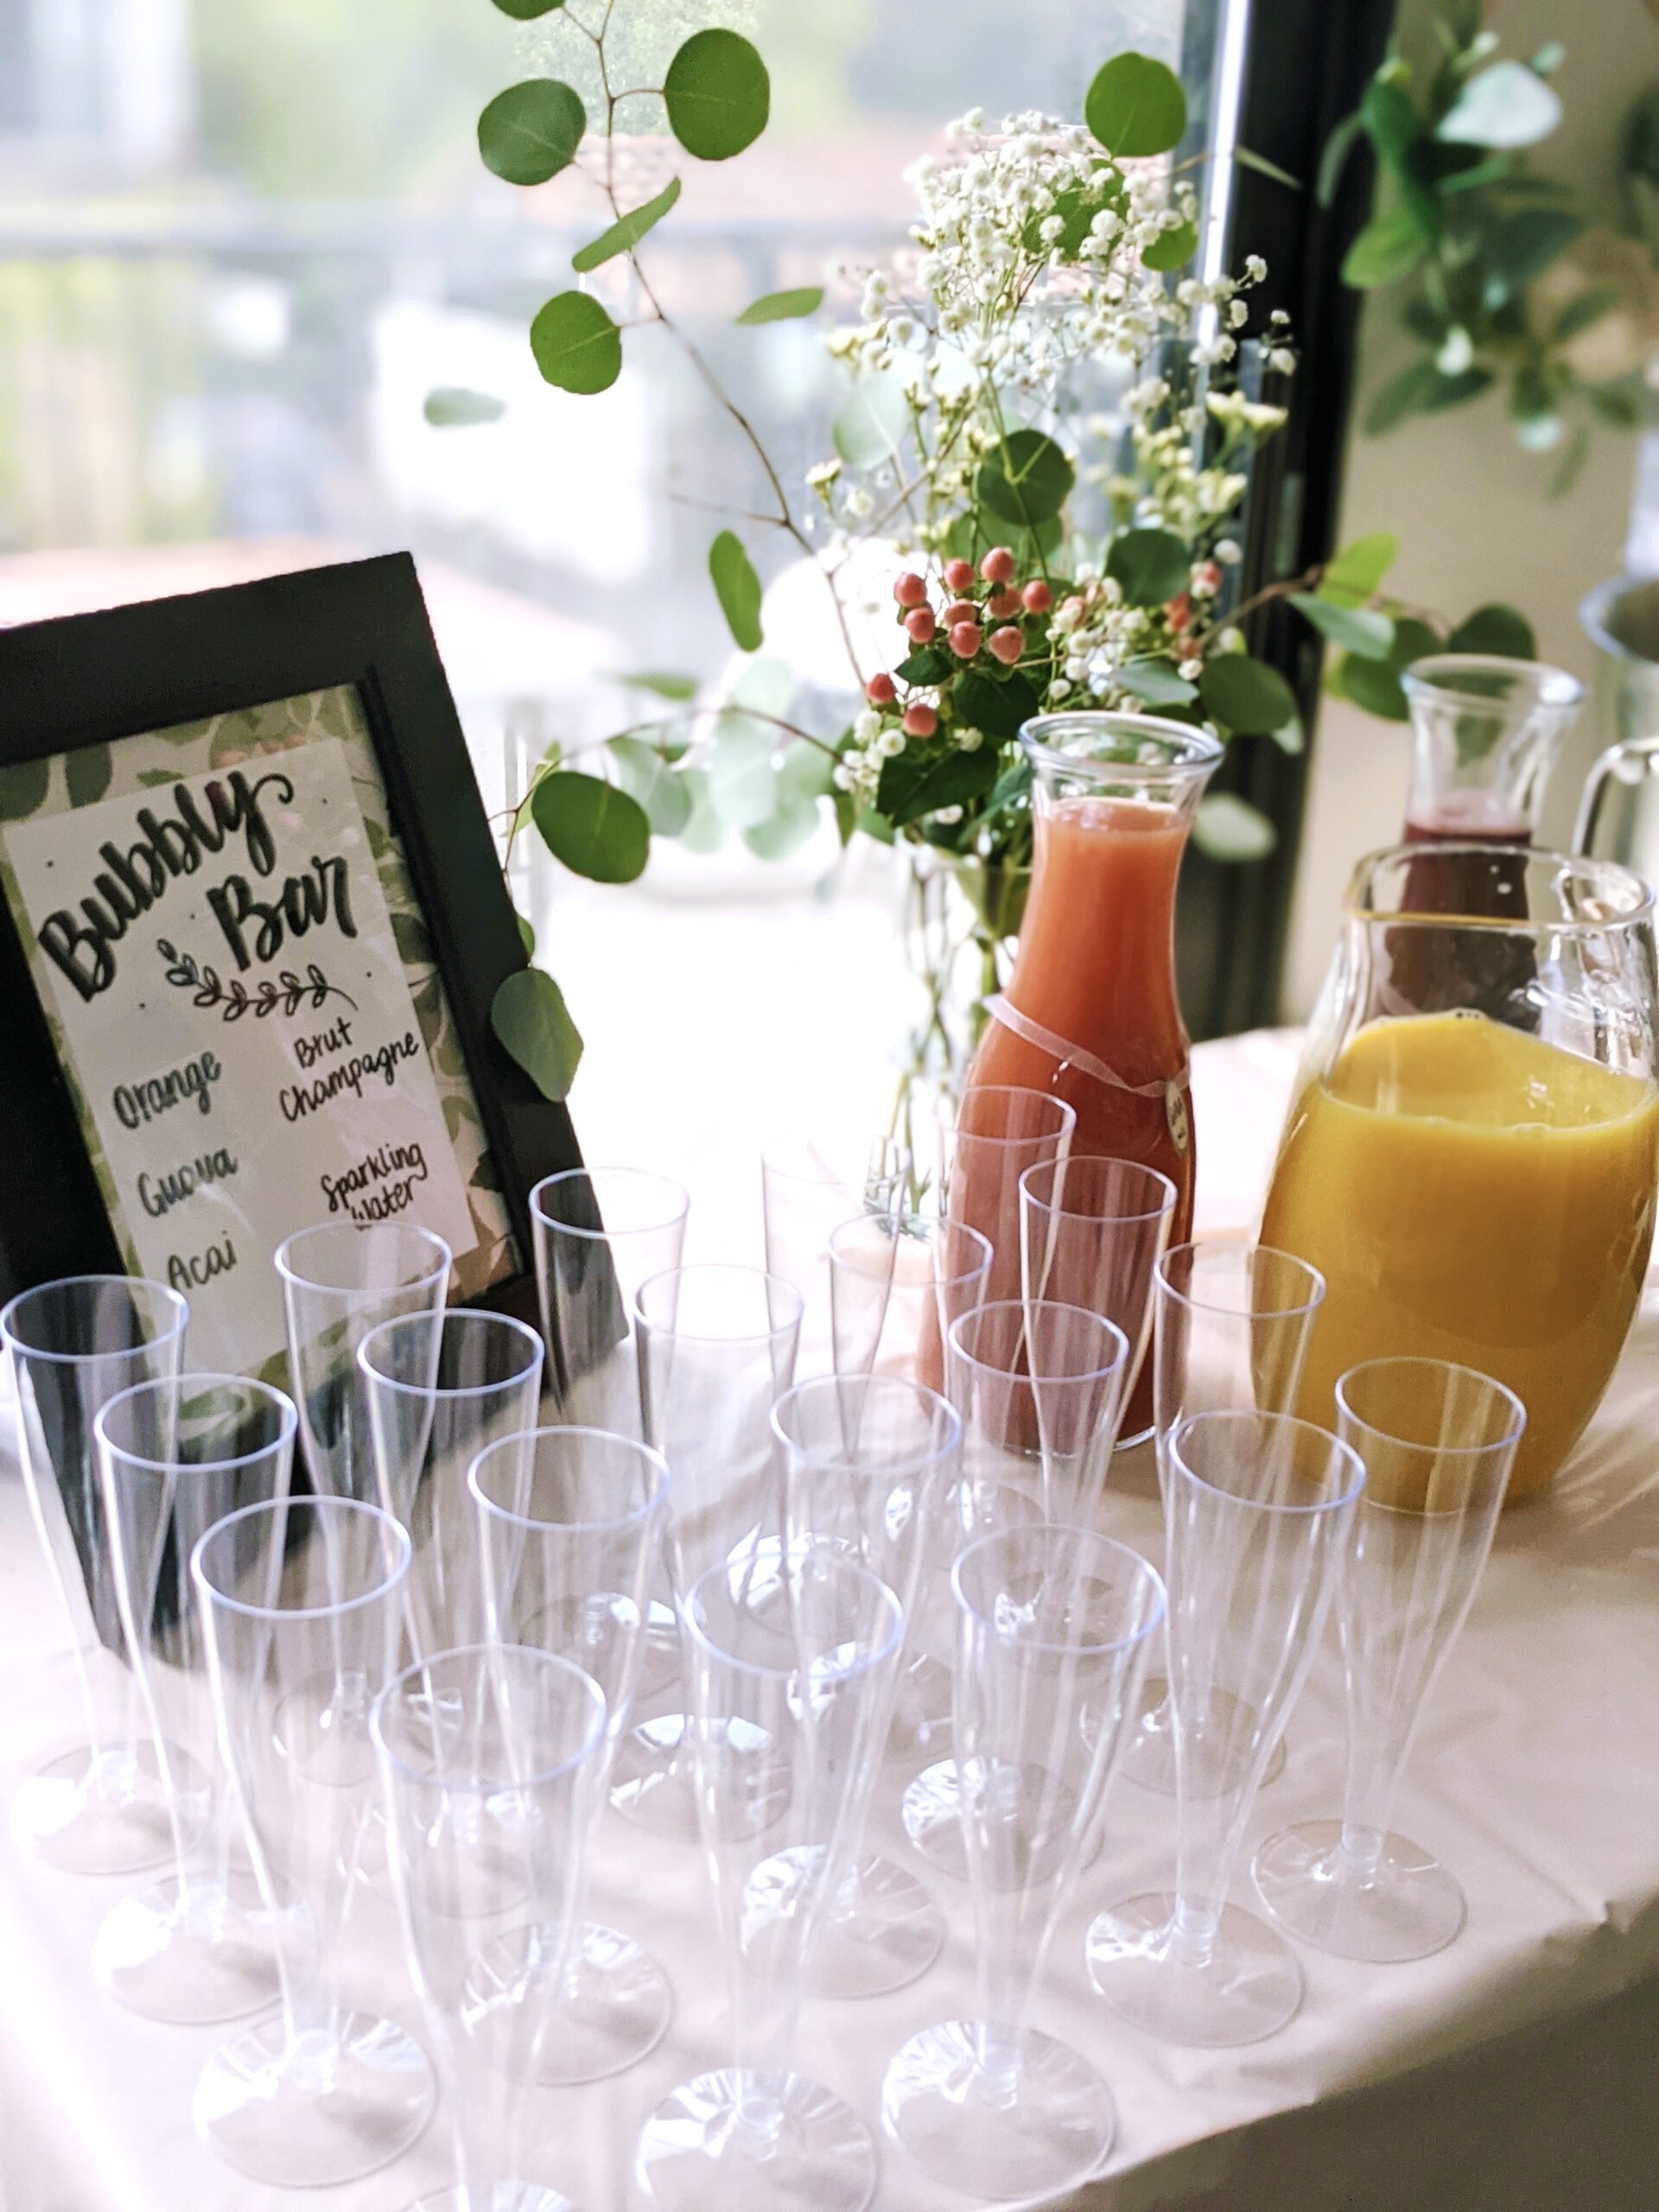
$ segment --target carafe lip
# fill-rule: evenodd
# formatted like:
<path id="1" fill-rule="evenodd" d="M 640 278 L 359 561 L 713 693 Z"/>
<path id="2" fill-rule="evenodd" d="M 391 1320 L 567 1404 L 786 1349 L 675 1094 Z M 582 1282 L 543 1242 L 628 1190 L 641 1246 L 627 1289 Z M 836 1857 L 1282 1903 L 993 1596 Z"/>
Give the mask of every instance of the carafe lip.
<path id="1" fill-rule="evenodd" d="M 1018 734 L 1020 745 L 1033 765 L 1072 772 L 1096 766 L 1110 769 L 1114 779 L 1166 779 L 1185 772 L 1208 778 L 1224 756 L 1223 742 L 1205 728 L 1160 717 L 1103 709 L 1081 709 L 1038 715 L 1025 721 Z M 1068 732 L 1098 741 L 1110 734 L 1137 741 L 1144 752 L 1161 748 L 1155 757 L 1121 760 L 1069 747 L 1062 741 Z"/>
<path id="2" fill-rule="evenodd" d="M 1502 932 L 1546 929 L 1557 935 L 1599 934 L 1653 918 L 1656 893 L 1641 876 L 1618 863 L 1529 844 L 1501 844 L 1487 841 L 1434 841 L 1431 842 L 1402 842 L 1370 852 L 1356 865 L 1344 902 L 1350 920 L 1403 927 L 1482 927 Z M 1554 886 L 1569 880 L 1605 903 L 1601 913 L 1580 916 L 1562 912 L 1510 916 L 1422 911 L 1378 905 L 1370 893 L 1380 871 L 1391 866 L 1406 871 L 1413 863 L 1460 859 L 1515 862 L 1518 873 L 1529 882 L 1540 874 Z"/>
<path id="3" fill-rule="evenodd" d="M 1425 656 L 1408 665 L 1400 680 L 1408 699 L 1453 710 L 1471 711 L 1500 705 L 1506 694 L 1465 690 L 1453 680 L 1459 676 L 1483 678 L 1510 678 L 1510 697 L 1519 678 L 1531 681 L 1535 705 L 1564 712 L 1578 709 L 1586 696 L 1584 684 L 1569 672 L 1550 664 L 1494 654 L 1442 652 Z"/>

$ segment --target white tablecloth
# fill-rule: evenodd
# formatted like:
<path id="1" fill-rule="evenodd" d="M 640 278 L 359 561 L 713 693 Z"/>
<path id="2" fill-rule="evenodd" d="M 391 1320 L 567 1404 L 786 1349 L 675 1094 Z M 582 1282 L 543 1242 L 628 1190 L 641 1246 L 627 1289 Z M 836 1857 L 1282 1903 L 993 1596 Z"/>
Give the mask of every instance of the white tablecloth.
<path id="1" fill-rule="evenodd" d="M 1444 1856 L 1469 1893 L 1469 1926 L 1440 1956 L 1409 1966 L 1362 1968 L 1305 1951 L 1305 2007 L 1283 2033 L 1246 2051 L 1211 2053 L 1160 2046 L 1119 2025 L 1090 1993 L 1080 1965 L 1083 1929 L 1102 1903 L 1160 1884 L 1168 1873 L 1170 1802 L 1121 1783 L 1104 1854 L 1081 1880 L 1035 2022 L 1087 2052 L 1116 2091 L 1120 2136 L 1107 2168 L 1070 2202 L 1094 2212 L 1653 2212 L 1659 2196 L 1659 1300 L 1650 1290 L 1611 1394 L 1588 1440 L 1548 1500 L 1506 1516 L 1466 1634 L 1425 1719 L 1398 1808 L 1397 1825 Z M 131 1883 L 54 1873 L 0 1836 L 0 2212 L 273 2212 L 306 2200 L 249 2185 L 219 2164 L 193 2137 L 188 2107 L 196 2069 L 226 2031 L 156 2026 L 118 2010 L 94 1986 L 88 1956 L 99 1918 Z M 545 2094 L 540 2179 L 563 2188 L 586 2212 L 634 2206 L 631 2158 L 639 2125 L 664 2094 L 706 2064 L 723 2063 L 723 1975 L 706 1948 L 707 1878 L 696 1852 L 659 1848 L 611 1817 L 598 1853 L 596 1910 L 656 1949 L 677 1980 L 680 2010 L 664 2045 L 631 2074 L 580 2090 Z M 0 1470 L 0 1793 L 76 1732 L 71 1672 L 10 1459 Z M 1198 1052 L 1201 1218 L 1208 1228 L 1247 1224 L 1257 1205 L 1293 1067 L 1289 1039 L 1256 1035 Z M 916 2029 L 973 2009 L 966 1892 L 938 1878 L 954 1919 L 951 1943 L 930 1975 L 889 1999 L 809 2006 L 798 2062 L 873 2118 L 886 2059 Z M 1340 1777 L 1338 1681 L 1327 1652 L 1292 1724 L 1286 1770 L 1260 1797 L 1255 1833 L 1335 1808 Z M 346 1974 L 351 1995 L 418 2027 L 389 1902 L 370 1897 Z M 372 2179 L 310 2197 L 321 2212 L 397 2212 L 449 2175 L 446 2132 L 437 2124 L 410 2155 Z M 1151 1468 L 1130 1466 L 1107 1510 L 1110 1527 L 1157 1554 L 1160 1532 Z M 884 2212 L 942 2212 L 958 2203 L 887 2152 L 877 2202 Z M 905 1856 L 895 1811 L 903 1769 L 887 1768 L 878 1810 L 887 1847 Z"/>

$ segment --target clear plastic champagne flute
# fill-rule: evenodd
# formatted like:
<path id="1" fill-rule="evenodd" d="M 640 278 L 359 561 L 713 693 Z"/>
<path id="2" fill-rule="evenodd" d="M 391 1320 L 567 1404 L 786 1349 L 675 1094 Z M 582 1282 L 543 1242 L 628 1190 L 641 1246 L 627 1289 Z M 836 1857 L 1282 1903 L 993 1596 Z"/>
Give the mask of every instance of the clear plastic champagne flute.
<path id="1" fill-rule="evenodd" d="M 868 1806 L 902 1642 L 902 1612 L 894 1594 L 866 1568 L 818 1545 L 800 1553 L 710 1567 L 682 1600 L 695 1713 L 690 1737 L 701 1834 L 715 1889 L 720 1938 L 730 1974 L 734 2063 L 689 2081 L 657 2107 L 640 2136 L 636 2170 L 645 2196 L 665 2212 L 777 2212 L 778 2206 L 812 2207 L 812 2212 L 862 2212 L 875 2193 L 876 2155 L 868 2130 L 840 2096 L 792 2069 L 795 2030 L 813 1948 Z"/>
<path id="2" fill-rule="evenodd" d="M 543 1344 L 536 1331 L 509 1315 L 458 1306 L 436 1315 L 416 1314 L 385 1322 L 365 1336 L 359 1348 L 378 1500 L 410 1535 L 413 1554 L 404 1591 L 413 1652 L 469 1646 L 484 1634 L 481 1568 L 477 1518 L 467 1474 L 477 1453 L 500 1438 L 524 1438 L 536 1425 L 543 1363 Z"/>
<path id="3" fill-rule="evenodd" d="M 353 2182 L 391 2162 L 419 2136 L 435 2101 L 432 2069 L 416 2042 L 390 2019 L 353 2007 L 334 1980 L 378 1781 L 369 1724 L 373 1702 L 397 1669 L 410 1551 L 408 1534 L 390 1513 L 357 1500 L 314 1497 L 246 1507 L 212 1527 L 195 1546 L 190 1572 L 203 1615 L 219 1738 L 275 1936 L 282 2000 L 278 2013 L 241 2031 L 210 2058 L 195 2090 L 197 2131 L 229 2164 L 252 2179 L 289 2189 Z M 315 1940 L 299 1947 L 283 1909 L 290 1897 L 307 1906 Z"/>
<path id="4" fill-rule="evenodd" d="M 791 1555 L 818 1543 L 869 1568 L 893 1589 L 909 1620 L 931 1534 L 954 1510 L 962 1423 L 947 1400 L 918 1384 L 886 1376 L 853 1375 L 810 1378 L 783 1394 L 772 1417 L 784 1457 L 786 1522 Z M 810 1982 L 814 1994 L 849 1997 L 881 1994 L 910 1984 L 931 1966 L 944 1942 L 945 1921 L 925 1886 L 906 1867 L 865 1849 L 855 1847 L 815 1948 Z M 895 1694 L 901 1705 L 911 1675 L 903 1669 Z"/>
<path id="5" fill-rule="evenodd" d="M 372 1723 L 385 1794 L 393 1877 L 406 1948 L 455 2141 L 457 2179 L 454 2187 L 421 2196 L 409 2212 L 571 2212 L 563 2195 L 529 2178 L 531 2167 L 546 2154 L 546 2126 L 532 2096 L 563 2036 L 566 1954 L 574 1929 L 583 1834 L 596 1801 L 595 1770 L 603 1755 L 606 1703 L 596 1682 L 573 1662 L 545 1649 L 494 1644 L 430 1655 L 391 1682 L 375 1702 Z M 480 1958 L 512 1953 L 513 1972 L 480 1981 Z"/>
<path id="6" fill-rule="evenodd" d="M 984 1301 L 992 1262 L 991 1244 L 977 1231 L 963 1224 L 913 1213 L 863 1213 L 835 1226 L 828 1240 L 833 1370 L 841 1376 L 888 1376 L 915 1382 L 937 1382 L 937 1351 L 954 1321 Z"/>
<path id="7" fill-rule="evenodd" d="M 1426 1848 L 1389 1827 L 1390 1811 L 1422 1708 L 1473 1604 L 1527 1416 L 1520 1401 L 1500 1382 L 1466 1368 L 1430 1358 L 1394 1357 L 1363 1363 L 1342 1375 L 1336 1388 L 1338 1432 L 1364 1463 L 1367 1484 L 1357 1513 L 1353 1554 L 1337 1601 L 1349 1707 L 1347 1779 L 1342 1819 L 1303 1821 L 1266 1840 L 1252 1862 L 1257 1890 L 1274 1920 L 1294 1936 L 1330 1953 L 1372 1963 L 1424 1958 L 1450 1943 L 1463 1927 L 1467 1906 L 1457 1878 Z"/>
<path id="8" fill-rule="evenodd" d="M 644 1437 L 632 1304 L 641 1282 L 682 1263 L 690 1201 L 684 1186 L 663 1174 L 632 1167 L 596 1166 L 563 1171 L 536 1185 L 530 1203 L 542 1326 L 548 1359 L 547 1377 L 550 1418 L 635 1438 Z"/>
<path id="9" fill-rule="evenodd" d="M 971 1089 L 961 1101 L 942 1100 L 936 1128 L 939 1168 L 938 1211 L 948 1219 L 969 1224 L 985 1236 L 993 1249 L 993 1271 L 987 1297 L 995 1302 L 1020 1297 L 1021 1287 L 1021 1179 L 1030 1168 L 1064 1159 L 1069 1152 L 1077 1116 L 1073 1107 L 1048 1092 L 1001 1085 L 981 1085 Z"/>
<path id="10" fill-rule="evenodd" d="M 1046 1299 L 1083 1307 L 1104 1316 L 1122 1330 L 1128 1344 L 1128 1407 L 1117 1448 L 1140 1444 L 1153 1433 L 1153 1388 L 1146 1357 L 1152 1333 L 1154 1274 L 1167 1247 L 1177 1206 L 1176 1185 L 1157 1170 L 1128 1160 L 1070 1155 L 1029 1167 L 1020 1178 L 1022 1284 L 1027 1301 Z"/>
<path id="11" fill-rule="evenodd" d="M 1217 1241 L 1169 1248 L 1154 1269 L 1154 1417 L 1160 1480 L 1167 1503 L 1166 1439 L 1180 1420 L 1196 1413 L 1235 1410 L 1281 1414 L 1295 1408 L 1311 1331 L 1326 1287 L 1318 1269 L 1274 1248 Z M 1172 1715 L 1166 1679 L 1156 1675 L 1147 1682 L 1142 1720 L 1122 1759 L 1124 1776 L 1143 1787 L 1172 1795 L 1176 1788 Z M 1186 1787 L 1189 1796 L 1205 1796 L 1237 1778 L 1217 1771 L 1205 1755 L 1202 1719 L 1189 1722 Z M 1264 1780 L 1272 1781 L 1282 1770 L 1285 1755 L 1281 1738 Z M 1234 1739 L 1218 1735 L 1214 1746 Z"/>
<path id="12" fill-rule="evenodd" d="M 839 1224 L 862 1212 L 887 1213 L 912 1203 L 910 1149 L 893 1137 L 842 1128 L 833 1131 L 799 1130 L 780 1135 L 764 1145 L 760 1161 L 766 1265 L 768 1272 L 791 1284 L 803 1299 L 802 1354 L 804 1363 L 817 1370 L 828 1365 L 830 1330 L 827 1260 L 830 1234 Z"/>
<path id="13" fill-rule="evenodd" d="M 988 1240 L 965 1224 L 912 1213 L 867 1214 L 837 1225 L 830 1238 L 829 1260 L 833 1363 L 836 1375 L 851 1379 L 877 1374 L 900 1378 L 935 1392 L 944 1389 L 943 1347 L 955 1321 L 983 1304 L 994 1258 Z M 929 1758 L 948 1744 L 951 1697 L 950 1669 L 928 1645 L 950 1637 L 946 1582 L 950 1563 L 964 1538 L 958 1522 L 963 1501 L 954 1496 L 941 1502 L 947 1510 L 930 1515 L 923 1536 L 928 1584 L 926 1605 L 917 1607 L 919 1586 L 905 1597 L 909 1643 L 888 1749 L 889 1757 Z"/>
<path id="14" fill-rule="evenodd" d="M 746 1266 L 694 1265 L 657 1276 L 642 1285 L 635 1300 L 641 1394 L 647 1441 L 663 1454 L 671 1475 L 665 1536 L 669 1575 L 678 1604 L 708 1567 L 721 1564 L 753 1573 L 763 1560 L 776 1560 L 784 1539 L 782 1485 L 771 1421 L 772 1407 L 792 1380 L 803 1309 L 801 1294 L 782 1279 Z M 658 1834 L 691 1840 L 699 1833 L 693 1776 L 684 1746 L 687 1715 L 678 1708 L 639 1719 L 620 1748 L 613 1773 L 613 1802 L 625 1817 Z"/>
<path id="15" fill-rule="evenodd" d="M 487 1632 L 492 1641 L 550 1650 L 579 1664 L 599 1684 L 607 1705 L 606 1738 L 598 1758 L 587 1841 L 606 1801 L 617 1747 L 629 1727 L 645 1642 L 651 1583 L 659 1557 L 669 1484 L 662 1456 L 627 1437 L 567 1424 L 491 1445 L 474 1459 L 467 1479 L 480 1521 Z M 537 2049 L 537 2080 L 549 2083 L 583 2082 L 619 2073 L 646 2056 L 665 2033 L 673 2012 L 673 1990 L 661 1963 L 626 1933 L 583 1918 L 581 1866 L 561 1993 L 544 2001 L 547 2031 Z M 480 2002 L 518 1974 L 525 1946 L 543 1952 L 554 1937 L 529 1923 L 479 1953 L 475 1970 Z"/>
<path id="16" fill-rule="evenodd" d="M 1176 1767 L 1176 1868 L 1173 1891 L 1140 1895 L 1112 1905 L 1092 1922 L 1086 1944 L 1093 1984 L 1118 2013 L 1149 2032 L 1177 2044 L 1217 2047 L 1252 2043 L 1281 2029 L 1300 2007 L 1303 1980 L 1294 1954 L 1270 1927 L 1229 1898 L 1242 1843 L 1270 1756 L 1301 1690 L 1346 1559 L 1365 1472 L 1354 1450 L 1325 1431 L 1287 1415 L 1236 1411 L 1199 1414 L 1179 1422 L 1166 1440 L 1167 1641 Z M 1202 1730 L 1202 1759 L 1224 1786 L 1196 1796 L 1185 1786 L 1195 1722 Z"/>
<path id="17" fill-rule="evenodd" d="M 1148 1643 L 1164 1618 L 1164 1592 L 1155 1570 L 1127 1547 L 1087 1529 L 1043 1523 L 981 1538 L 961 1554 L 951 1573 L 959 1620 L 957 1738 L 962 1777 L 961 1818 L 974 1904 L 979 2007 L 976 2018 L 947 2021 L 913 2036 L 888 2065 L 881 2097 L 886 2131 L 934 2178 L 976 2196 L 1051 2200 L 1091 2174 L 1109 2150 L 1116 2125 L 1112 2096 L 1088 2058 L 1033 2025 L 1052 1939 L 1081 1868 L 1100 1836 L 1105 1794 L 1121 1741 L 1133 1723 Z"/>
<path id="18" fill-rule="evenodd" d="M 948 1344 L 947 1391 L 963 1422 L 963 1474 L 954 1524 L 934 1562 L 946 1578 L 955 1556 L 976 1536 L 1039 1522 L 1089 1527 L 1107 1478 L 1124 1402 L 1129 1348 L 1122 1331 L 1099 1313 L 1054 1301 L 1008 1300 L 984 1305 L 958 1319 Z M 908 1839 L 931 1866 L 960 1878 L 968 1872 L 955 1760 L 944 1758 L 924 1768 L 904 1793 L 900 1813 Z M 945 1580 L 947 1616 L 943 1632 L 934 1624 L 938 1592 L 925 1581 L 919 1633 L 931 1640 L 937 1656 L 950 1651 L 956 1633 L 954 1592 Z"/>
<path id="19" fill-rule="evenodd" d="M 365 1225 L 338 1218 L 296 1231 L 278 1246 L 274 1263 L 283 1288 L 289 1384 L 299 1410 L 303 1459 L 316 1493 L 377 1502 L 364 1384 L 356 1354 L 365 1334 L 385 1320 L 423 1314 L 435 1324 L 446 1300 L 453 1255 L 444 1239 L 416 1224 L 391 1222 Z"/>
<path id="20" fill-rule="evenodd" d="M 219 1758 L 201 1618 L 188 1582 L 191 1552 L 209 1528 L 234 1510 L 287 1498 L 296 1425 L 296 1407 L 282 1391 L 234 1375 L 190 1373 L 136 1384 L 106 1402 L 95 1419 L 100 1473 L 121 1620 L 146 1711 L 173 1827 L 174 1870 L 169 1877 L 117 1904 L 102 1922 L 93 1948 L 93 1968 L 104 1990 L 139 2013 L 169 2023 L 202 2023 L 230 2020 L 270 2005 L 278 1990 L 270 1911 L 253 1881 L 231 1862 L 237 1823 Z M 287 1931 L 296 1947 L 308 1941 L 302 1915 Z"/>
<path id="21" fill-rule="evenodd" d="M 86 1741 L 52 1758 L 22 1783 L 12 1810 L 15 1831 L 37 1855 L 64 1870 L 97 1874 L 133 1872 L 165 1862 L 174 1844 L 168 1796 L 126 1657 L 92 1428 L 97 1414 L 109 1399 L 134 1383 L 177 1376 L 188 1313 L 185 1300 L 165 1285 L 126 1276 L 91 1275 L 63 1279 L 22 1293 L 0 1311 L 0 1332 L 15 1405 L 22 1468 L 31 1516 L 70 1637 Z"/>

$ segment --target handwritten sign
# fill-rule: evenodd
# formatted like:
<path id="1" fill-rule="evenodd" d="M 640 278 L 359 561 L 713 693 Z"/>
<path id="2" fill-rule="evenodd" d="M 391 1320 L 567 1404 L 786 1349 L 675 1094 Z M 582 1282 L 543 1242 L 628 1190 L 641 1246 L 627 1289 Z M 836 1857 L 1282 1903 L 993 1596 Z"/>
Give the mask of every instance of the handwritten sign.
<path id="1" fill-rule="evenodd" d="M 189 1298 L 191 1364 L 254 1373 L 282 1351 L 283 1313 L 270 1255 L 292 1230 L 332 1217 L 366 1224 L 406 1217 L 437 1231 L 460 1255 L 480 1244 L 478 1226 L 430 1056 L 345 741 L 320 735 L 302 745 L 177 777 L 151 773 L 135 789 L 5 825 L 7 887 L 96 1147 L 117 1227 L 135 1265 Z"/>

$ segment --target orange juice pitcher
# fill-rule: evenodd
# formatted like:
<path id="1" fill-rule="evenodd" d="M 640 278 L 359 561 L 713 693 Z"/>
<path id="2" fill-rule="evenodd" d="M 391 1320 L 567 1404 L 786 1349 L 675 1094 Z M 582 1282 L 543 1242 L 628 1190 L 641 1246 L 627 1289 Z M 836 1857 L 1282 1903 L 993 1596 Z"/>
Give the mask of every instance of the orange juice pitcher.
<path id="1" fill-rule="evenodd" d="M 1573 1449 L 1604 1394 L 1638 1304 L 1654 1233 L 1659 1148 L 1653 895 L 1637 876 L 1611 864 L 1530 849 L 1468 843 L 1441 848 L 1454 864 L 1429 912 L 1416 904 L 1421 847 L 1399 847 L 1362 861 L 1351 890 L 1342 936 L 1313 1023 L 1262 1224 L 1262 1239 L 1321 1270 L 1328 1286 L 1309 1340 L 1298 1412 L 1328 1425 L 1338 1378 L 1361 1361 L 1407 1354 L 1449 1360 L 1497 1378 L 1522 1399 L 1528 1418 L 1509 1487 L 1512 1501 L 1541 1490 Z M 1451 881 L 1468 896 L 1461 914 L 1443 904 Z"/>
<path id="2" fill-rule="evenodd" d="M 1073 1108 L 1072 1155 L 1128 1159 L 1162 1171 L 1179 1193 L 1171 1241 L 1189 1236 L 1195 1166 L 1186 1033 L 1175 995 L 1173 931 L 1177 879 L 1197 804 L 1222 754 L 1219 741 L 1203 731 L 1170 721 L 1125 714 L 1084 712 L 1039 717 L 1026 725 L 1020 740 L 1033 768 L 1034 872 L 1014 965 L 1006 994 L 988 1002 L 992 1019 L 966 1077 L 965 1093 L 1001 1085 L 1052 1094 Z M 1019 1218 L 1006 1192 L 972 1186 L 949 1192 L 950 1211 L 992 1234 L 990 1223 Z M 1020 1296 L 1021 1261 L 1016 1235 L 994 1241 L 991 1299 Z M 1122 1430 L 1127 1442 L 1150 1427 L 1150 1363 L 1144 1361 Z"/>

